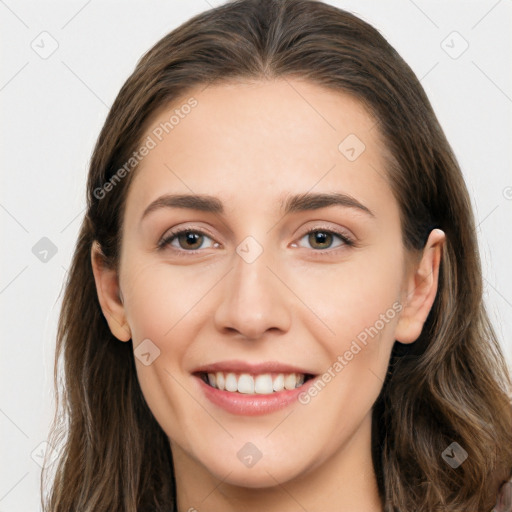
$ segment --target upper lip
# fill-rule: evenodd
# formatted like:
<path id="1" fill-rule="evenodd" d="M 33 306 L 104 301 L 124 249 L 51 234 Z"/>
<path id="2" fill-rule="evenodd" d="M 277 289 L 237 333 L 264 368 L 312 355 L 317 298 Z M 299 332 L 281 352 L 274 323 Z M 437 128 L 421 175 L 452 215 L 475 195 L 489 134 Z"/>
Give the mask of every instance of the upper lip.
<path id="1" fill-rule="evenodd" d="M 254 374 L 271 373 L 293 373 L 314 375 L 314 373 L 306 369 L 276 361 L 272 361 L 257 363 L 250 363 L 239 360 L 228 360 L 200 366 L 194 369 L 192 373 L 208 373 L 225 372 Z"/>

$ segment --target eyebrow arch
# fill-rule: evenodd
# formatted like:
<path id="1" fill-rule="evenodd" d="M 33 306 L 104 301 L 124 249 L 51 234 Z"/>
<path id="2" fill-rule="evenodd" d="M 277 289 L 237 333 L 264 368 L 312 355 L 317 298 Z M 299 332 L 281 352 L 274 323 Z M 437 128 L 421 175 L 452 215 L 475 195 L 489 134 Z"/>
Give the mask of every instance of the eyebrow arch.
<path id="1" fill-rule="evenodd" d="M 281 200 L 281 207 L 284 211 L 284 216 L 290 213 L 314 210 L 336 205 L 359 210 L 367 214 L 372 217 L 376 215 L 367 207 L 351 196 L 343 193 L 304 193 L 286 197 L 285 201 Z M 149 205 L 143 213 L 142 219 L 151 212 L 161 208 L 175 208 L 192 209 L 211 213 L 220 214 L 224 214 L 224 208 L 222 203 L 218 198 L 208 195 L 193 195 L 189 194 L 171 195 L 167 194 L 158 198 Z"/>

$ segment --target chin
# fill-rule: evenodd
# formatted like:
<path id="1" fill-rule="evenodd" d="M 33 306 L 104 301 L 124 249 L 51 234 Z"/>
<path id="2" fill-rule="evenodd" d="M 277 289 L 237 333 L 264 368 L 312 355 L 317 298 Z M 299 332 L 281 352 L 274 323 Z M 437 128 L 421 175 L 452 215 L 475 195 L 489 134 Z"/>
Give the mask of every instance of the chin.
<path id="1" fill-rule="evenodd" d="M 240 487 L 257 489 L 262 488 L 273 487 L 279 484 L 283 484 L 297 477 L 301 473 L 298 469 L 298 461 L 281 461 L 274 459 L 268 459 L 264 462 L 263 457 L 255 464 L 251 467 L 247 467 L 236 458 L 230 463 L 226 459 L 225 463 L 217 464 L 213 467 L 205 465 L 206 470 L 210 472 L 214 477 L 226 484 Z"/>

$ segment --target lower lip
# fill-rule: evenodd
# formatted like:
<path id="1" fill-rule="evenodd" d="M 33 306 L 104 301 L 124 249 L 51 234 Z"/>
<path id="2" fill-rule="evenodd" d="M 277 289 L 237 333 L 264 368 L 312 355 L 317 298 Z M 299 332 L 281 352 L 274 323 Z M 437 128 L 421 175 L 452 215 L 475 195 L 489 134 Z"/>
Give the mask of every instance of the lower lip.
<path id="1" fill-rule="evenodd" d="M 207 398 L 216 405 L 233 414 L 248 416 L 252 416 L 268 414 L 286 407 L 297 401 L 299 395 L 305 391 L 314 382 L 314 378 L 307 381 L 301 386 L 292 390 L 288 390 L 266 394 L 245 394 L 220 390 L 207 384 L 199 376 L 193 376 L 198 380 L 202 390 Z"/>

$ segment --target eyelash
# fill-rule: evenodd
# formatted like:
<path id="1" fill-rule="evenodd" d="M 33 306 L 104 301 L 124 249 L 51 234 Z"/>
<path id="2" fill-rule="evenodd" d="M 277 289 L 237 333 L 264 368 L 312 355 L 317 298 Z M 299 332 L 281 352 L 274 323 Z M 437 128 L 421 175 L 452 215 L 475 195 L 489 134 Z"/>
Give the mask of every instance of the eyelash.
<path id="1" fill-rule="evenodd" d="M 334 235 L 340 238 L 343 243 L 344 244 L 334 249 L 312 249 L 315 254 L 320 257 L 335 254 L 345 246 L 350 247 L 355 247 L 356 245 L 355 241 L 346 235 L 339 232 L 319 227 L 316 227 L 309 230 L 302 235 L 299 240 L 312 233 L 318 232 L 330 234 Z M 169 246 L 173 240 L 182 234 L 191 233 L 200 234 L 212 238 L 210 234 L 201 229 L 197 229 L 193 227 L 175 231 L 172 231 L 158 242 L 157 247 L 158 250 L 162 250 Z M 201 252 L 201 249 L 195 250 L 191 250 L 177 249 L 172 247 L 173 252 L 179 256 L 184 256 L 193 255 Z"/>

